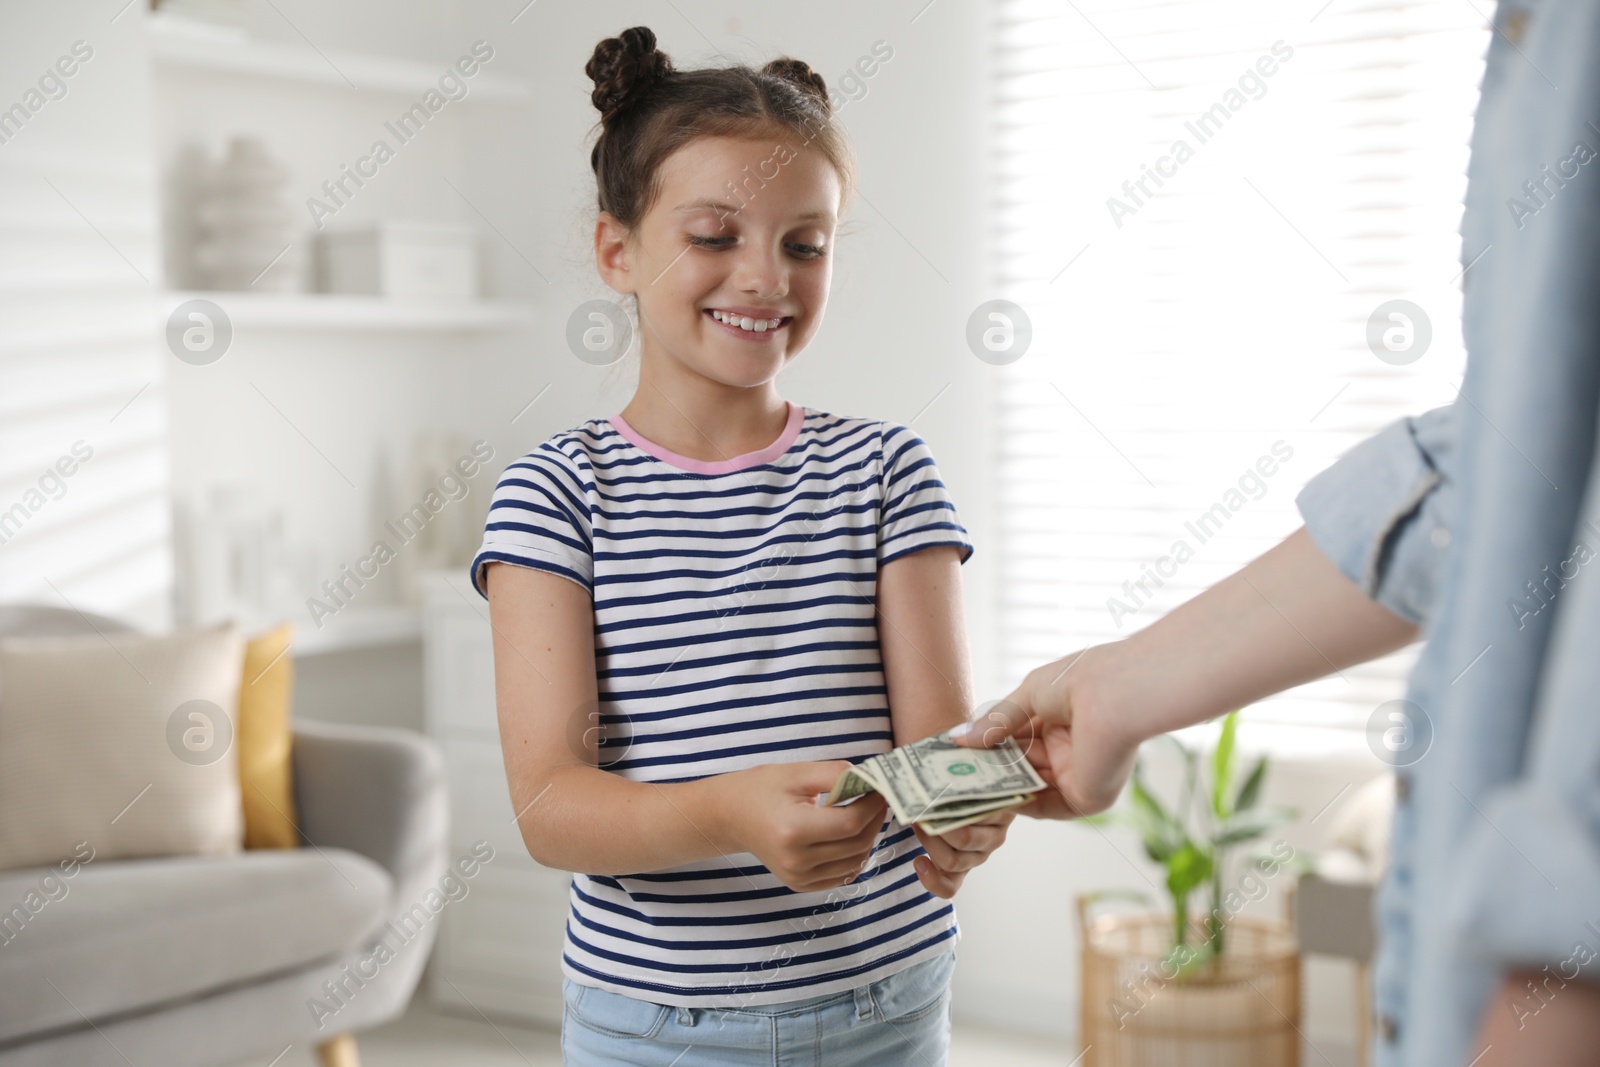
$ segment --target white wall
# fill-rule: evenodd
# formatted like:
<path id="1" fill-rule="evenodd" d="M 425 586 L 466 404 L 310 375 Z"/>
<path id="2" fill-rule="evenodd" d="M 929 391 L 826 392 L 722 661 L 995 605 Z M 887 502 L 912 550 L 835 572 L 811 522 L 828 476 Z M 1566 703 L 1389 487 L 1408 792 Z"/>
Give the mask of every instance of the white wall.
<path id="1" fill-rule="evenodd" d="M 136 14 L 113 20 L 117 6 L 15 5 L 0 16 L 0 110 L 8 112 L 0 156 L 0 598 L 117 615 L 147 627 L 163 627 L 170 619 L 171 564 L 164 370 L 149 299 L 161 282 L 142 40 Z"/>

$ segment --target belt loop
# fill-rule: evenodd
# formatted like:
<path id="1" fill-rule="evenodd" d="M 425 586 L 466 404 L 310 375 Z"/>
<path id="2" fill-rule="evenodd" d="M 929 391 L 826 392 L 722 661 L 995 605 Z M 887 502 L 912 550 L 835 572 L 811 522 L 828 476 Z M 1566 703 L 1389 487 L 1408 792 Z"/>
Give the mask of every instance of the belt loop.
<path id="1" fill-rule="evenodd" d="M 876 1005 L 872 994 L 870 985 L 864 985 L 855 988 L 853 992 L 856 1006 L 856 1015 L 858 1019 L 865 1019 L 873 1017 L 876 1013 Z"/>
<path id="2" fill-rule="evenodd" d="M 693 1009 L 679 1005 L 676 1010 L 676 1021 L 678 1025 L 686 1027 L 692 1027 L 695 1023 L 694 1013 Z"/>

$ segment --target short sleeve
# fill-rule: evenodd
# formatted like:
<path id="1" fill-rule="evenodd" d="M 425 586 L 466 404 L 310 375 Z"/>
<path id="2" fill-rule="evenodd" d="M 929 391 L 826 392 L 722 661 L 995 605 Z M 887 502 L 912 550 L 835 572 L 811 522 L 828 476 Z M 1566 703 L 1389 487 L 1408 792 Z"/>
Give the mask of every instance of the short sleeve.
<path id="1" fill-rule="evenodd" d="M 1412 623 L 1426 624 L 1431 620 L 1449 541 L 1457 487 L 1454 475 L 1456 427 L 1455 408 L 1449 405 L 1395 423 L 1353 447 L 1334 464 L 1314 477 L 1295 499 L 1310 536 L 1326 556 L 1368 596 Z"/>
<path id="2" fill-rule="evenodd" d="M 577 583 L 593 593 L 593 550 L 585 481 L 573 460 L 549 443 L 506 467 L 495 489 L 486 521 L 482 544 L 471 565 L 471 580 L 480 594 L 487 597 L 484 576 L 486 565 L 498 561 L 550 572 Z"/>
<path id="3" fill-rule="evenodd" d="M 960 549 L 963 564 L 974 551 L 969 535 L 957 516 L 953 503 L 926 444 L 915 432 L 905 427 L 886 424 L 883 433 L 883 500 L 878 548 L 878 560 L 880 567 L 902 556 L 930 547 L 949 545 Z"/>

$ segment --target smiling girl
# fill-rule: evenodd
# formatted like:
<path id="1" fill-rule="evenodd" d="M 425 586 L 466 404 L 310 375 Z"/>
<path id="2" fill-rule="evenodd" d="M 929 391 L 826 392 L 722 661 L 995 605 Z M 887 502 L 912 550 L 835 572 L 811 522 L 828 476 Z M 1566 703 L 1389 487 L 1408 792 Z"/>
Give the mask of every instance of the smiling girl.
<path id="1" fill-rule="evenodd" d="M 513 804 L 530 854 L 543 865 L 574 871 L 564 950 L 564 1050 L 569 1064 L 943 1064 L 957 922 L 949 897 L 1004 839 L 1011 812 L 937 839 L 896 822 L 876 795 L 839 809 L 814 804 L 849 764 L 962 723 L 972 703 L 958 570 L 973 550 L 923 441 L 903 425 L 823 413 L 782 399 L 775 378 L 817 335 L 829 296 L 834 236 L 854 172 L 848 146 L 831 122 L 825 82 L 800 61 L 677 72 L 646 27 L 600 42 L 587 66 L 603 127 L 590 159 L 599 188 L 594 258 L 604 283 L 634 300 L 640 346 L 638 389 L 622 412 L 556 435 L 507 468 L 495 493 L 472 578 L 491 604 L 500 731 Z"/>

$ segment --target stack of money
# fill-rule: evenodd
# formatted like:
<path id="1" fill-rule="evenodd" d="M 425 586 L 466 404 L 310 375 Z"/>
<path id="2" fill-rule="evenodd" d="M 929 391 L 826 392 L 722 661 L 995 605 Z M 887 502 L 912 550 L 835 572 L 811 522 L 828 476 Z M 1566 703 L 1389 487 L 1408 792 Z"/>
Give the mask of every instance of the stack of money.
<path id="1" fill-rule="evenodd" d="M 882 795 L 902 825 L 919 824 L 925 831 L 936 836 L 979 821 L 992 814 L 1028 802 L 1029 795 L 1048 787 L 1029 763 L 1023 751 L 1011 738 L 991 749 L 972 749 L 958 746 L 944 733 L 875 756 L 844 772 L 820 804 L 831 805 L 847 803 L 872 791 Z"/>

